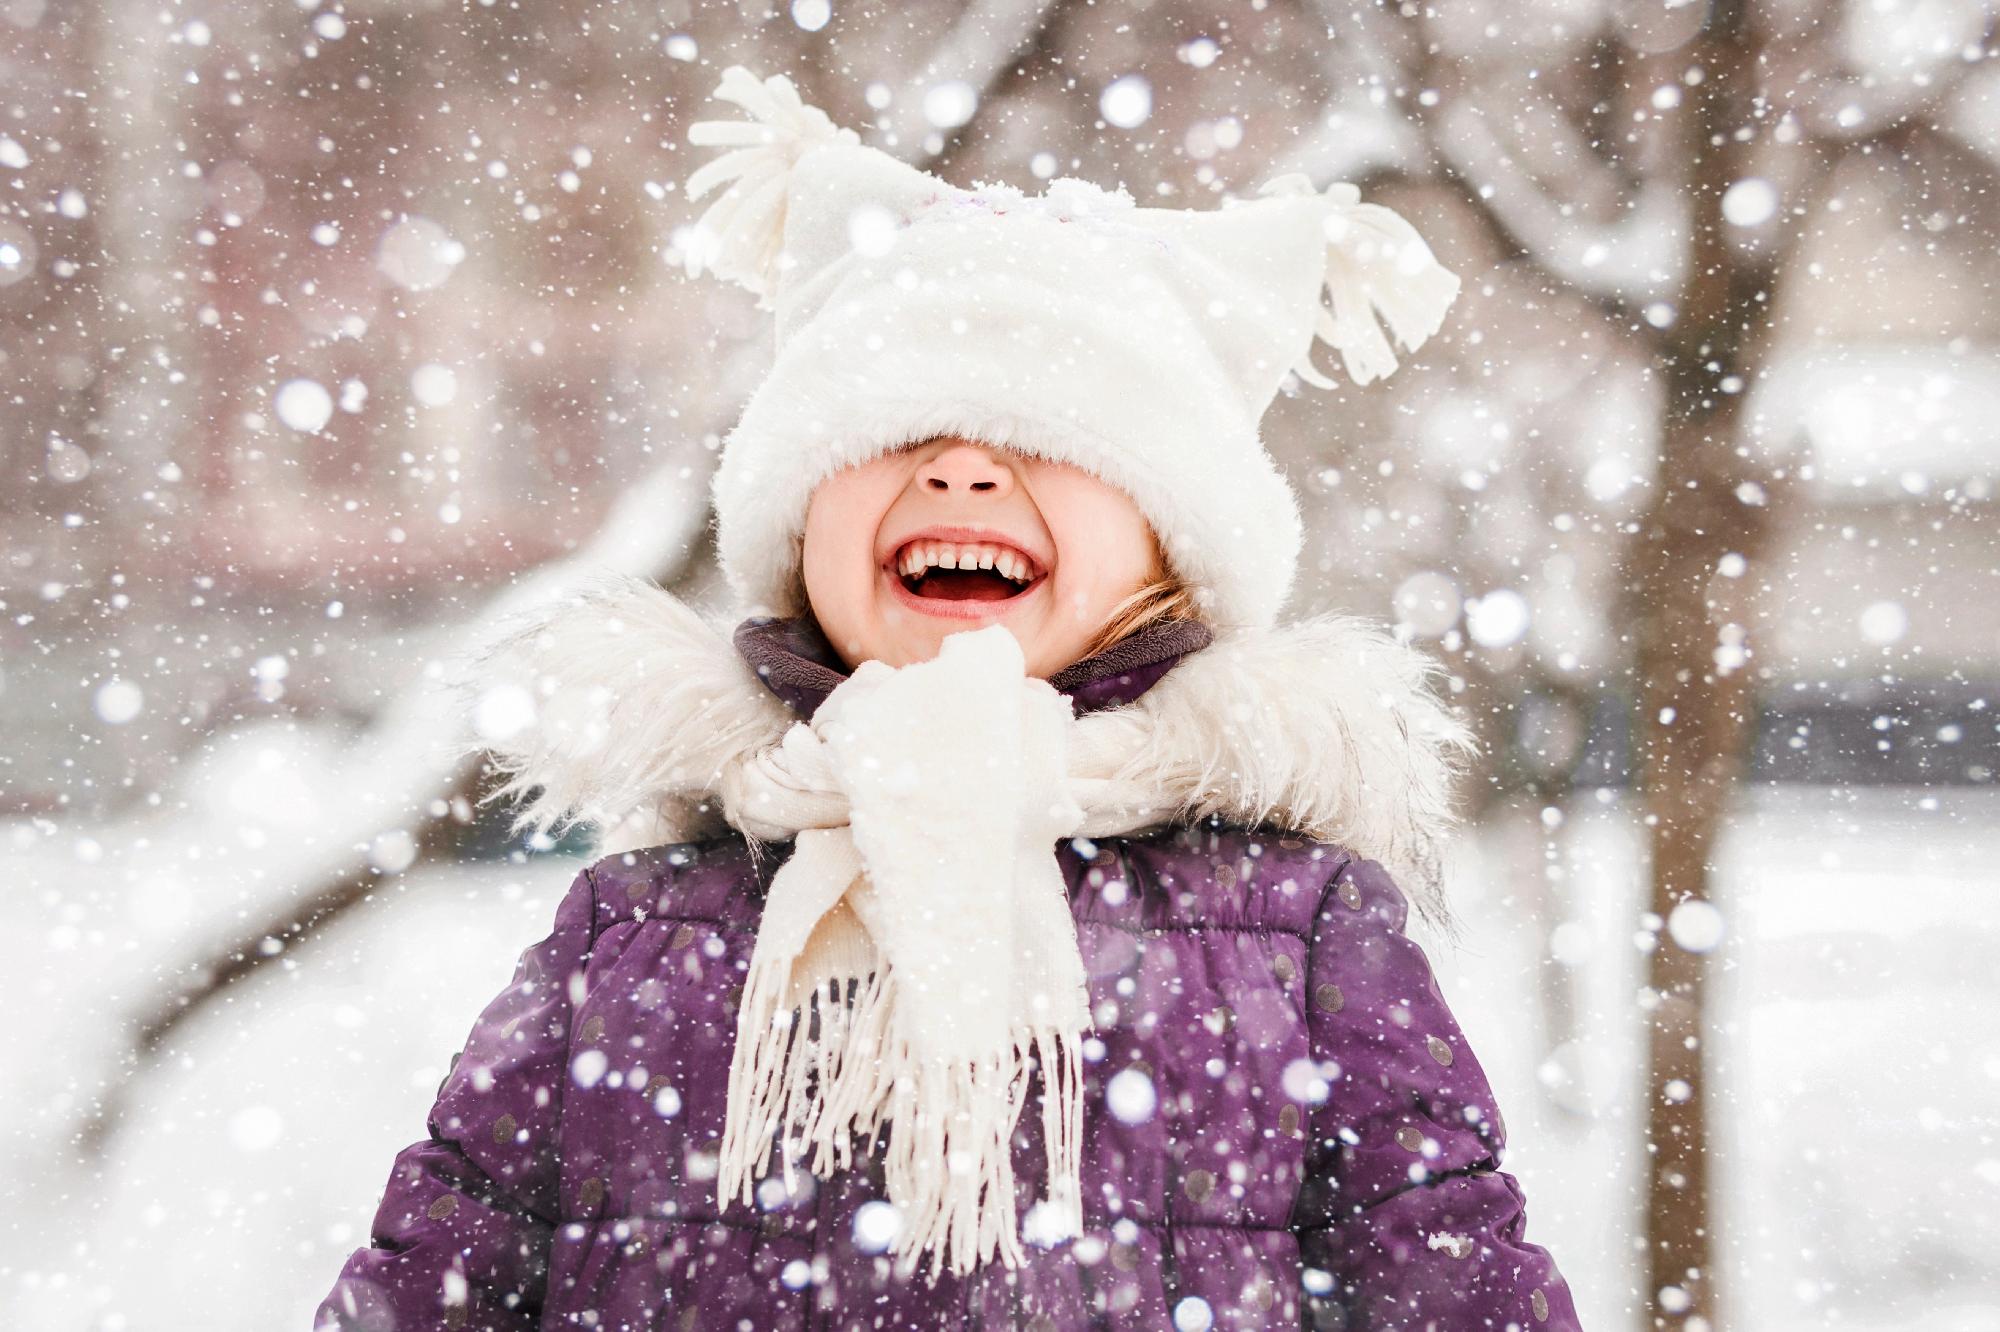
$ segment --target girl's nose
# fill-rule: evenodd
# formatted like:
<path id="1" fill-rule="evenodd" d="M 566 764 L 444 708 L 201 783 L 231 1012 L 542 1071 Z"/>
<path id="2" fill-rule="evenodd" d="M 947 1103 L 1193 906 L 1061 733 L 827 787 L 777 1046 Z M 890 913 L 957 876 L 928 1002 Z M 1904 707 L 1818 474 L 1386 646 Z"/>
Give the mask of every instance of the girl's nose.
<path id="1" fill-rule="evenodd" d="M 961 441 L 950 444 L 921 466 L 917 474 L 917 483 L 924 490 L 942 494 L 949 493 L 976 494 L 997 497 L 1009 494 L 1015 485 L 1012 469 L 997 457 L 992 449 L 984 445 Z"/>

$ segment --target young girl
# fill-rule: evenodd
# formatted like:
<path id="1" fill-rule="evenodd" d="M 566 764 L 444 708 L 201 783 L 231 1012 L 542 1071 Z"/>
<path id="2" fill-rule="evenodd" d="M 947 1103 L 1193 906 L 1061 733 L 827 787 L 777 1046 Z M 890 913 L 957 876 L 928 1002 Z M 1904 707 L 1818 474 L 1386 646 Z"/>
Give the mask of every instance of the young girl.
<path id="1" fill-rule="evenodd" d="M 1312 383 L 1315 331 L 1364 384 L 1396 367 L 1375 315 L 1412 349 L 1434 332 L 1457 284 L 1395 213 L 1285 177 L 1255 201 L 1204 213 L 1147 209 L 1073 179 L 1033 199 L 996 185 L 962 192 L 858 143 L 776 78 L 730 68 L 717 91 L 755 119 L 695 125 L 692 140 L 735 147 L 689 180 L 689 196 L 733 182 L 686 243 L 692 257 L 776 306 L 779 356 L 726 443 L 714 490 L 722 567 L 748 612 L 732 633 L 646 582 L 605 577 L 490 646 L 471 687 L 487 718 L 536 713 L 531 727 L 485 737 L 530 828 L 599 824 L 606 839 L 450 1067 L 421 1141 L 398 1156 L 372 1230 L 319 1310 L 322 1329 L 645 1329 L 1140 1328 L 1575 1329 L 1572 1298 L 1546 1250 L 1529 1242 L 1498 1106 L 1405 923 L 1411 900 L 1448 928 L 1436 880 L 1467 733 L 1430 692 L 1436 665 L 1371 622 L 1333 614 L 1277 625 L 1302 544 L 1298 507 L 1256 435 L 1287 370 Z"/>

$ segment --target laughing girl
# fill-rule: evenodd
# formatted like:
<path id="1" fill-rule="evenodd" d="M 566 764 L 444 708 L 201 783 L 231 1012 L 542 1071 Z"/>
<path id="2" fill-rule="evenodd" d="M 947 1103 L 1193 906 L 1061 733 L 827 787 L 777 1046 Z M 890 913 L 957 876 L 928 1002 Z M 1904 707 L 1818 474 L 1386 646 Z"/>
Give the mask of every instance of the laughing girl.
<path id="1" fill-rule="evenodd" d="M 753 290 L 777 316 L 777 361 L 726 441 L 714 485 L 718 551 L 739 610 L 715 621 L 647 583 L 605 576 L 488 645 L 468 692 L 533 704 L 534 725 L 486 740 L 525 829 L 599 828 L 598 851 L 452 1063 L 421 1140 L 396 1158 L 368 1248 L 353 1253 L 320 1311 L 321 1328 L 871 1329 L 1578 1328 L 1570 1292 L 1547 1251 L 1529 1241 L 1499 1106 L 1405 921 L 1412 906 L 1448 926 L 1439 869 L 1469 734 L 1431 690 L 1438 666 L 1375 622 L 1335 613 L 1281 621 L 1304 537 L 1298 503 L 1259 438 L 1259 419 L 1288 376 L 1331 387 L 1310 353 L 1327 341 L 1356 385 L 1380 379 L 1438 329 L 1459 284 L 1396 213 L 1292 175 L 1212 212 L 1154 209 L 1073 178 L 1032 197 L 996 184 L 963 191 L 860 144 L 778 78 L 729 69 L 716 93 L 750 118 L 694 124 L 691 141 L 728 150 L 692 173 L 689 198 L 728 186 L 681 242 L 689 262 Z"/>

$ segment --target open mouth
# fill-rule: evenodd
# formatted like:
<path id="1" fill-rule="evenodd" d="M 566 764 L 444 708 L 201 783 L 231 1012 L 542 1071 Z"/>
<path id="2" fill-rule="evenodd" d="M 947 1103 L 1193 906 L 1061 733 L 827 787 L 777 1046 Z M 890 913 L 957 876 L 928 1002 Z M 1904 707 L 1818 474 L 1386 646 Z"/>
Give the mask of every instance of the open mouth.
<path id="1" fill-rule="evenodd" d="M 935 614 L 968 615 L 991 613 L 1032 594 L 1048 575 L 1018 551 L 984 544 L 966 547 L 913 541 L 898 551 L 884 571 L 906 603 Z"/>
<path id="2" fill-rule="evenodd" d="M 901 577 L 902 585 L 916 597 L 958 601 L 994 601 L 1009 600 L 1023 592 L 1028 585 L 1015 582 L 990 569 L 953 569 L 933 568 L 920 574 Z"/>

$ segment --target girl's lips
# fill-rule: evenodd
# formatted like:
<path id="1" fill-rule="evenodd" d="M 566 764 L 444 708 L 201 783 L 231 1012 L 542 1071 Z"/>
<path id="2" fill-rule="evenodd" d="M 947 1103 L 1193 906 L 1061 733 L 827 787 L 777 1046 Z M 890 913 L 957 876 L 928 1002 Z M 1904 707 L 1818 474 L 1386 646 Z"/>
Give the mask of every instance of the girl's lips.
<path id="1" fill-rule="evenodd" d="M 914 611 L 943 618 L 966 620 L 988 619 L 1009 613 L 1038 592 L 1049 576 L 1045 572 L 1015 595 L 1001 600 L 959 600 L 921 597 L 910 591 L 899 576 L 889 569 L 882 569 L 881 574 L 887 581 L 893 594 L 902 605 Z"/>

